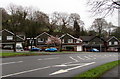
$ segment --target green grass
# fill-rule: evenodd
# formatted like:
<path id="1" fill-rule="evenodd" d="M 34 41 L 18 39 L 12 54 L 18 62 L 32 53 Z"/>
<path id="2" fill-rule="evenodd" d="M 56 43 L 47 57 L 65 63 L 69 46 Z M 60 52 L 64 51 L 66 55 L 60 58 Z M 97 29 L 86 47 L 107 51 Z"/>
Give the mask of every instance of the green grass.
<path id="1" fill-rule="evenodd" d="M 4 57 L 2 58 L 7 57 L 20 56 L 30 56 L 39 55 L 43 55 L 43 52 L 42 54 L 40 53 L 34 53 L 30 52 L 26 53 L 20 53 L 8 52 L 10 53 L 3 52 L 5 53 L 0 53 L 0 57 Z"/>
<path id="2" fill-rule="evenodd" d="M 58 52 L 60 51 L 56 52 L 39 52 L 35 53 L 37 52 L 33 52 L 29 51 L 31 52 L 21 52 L 17 53 L 13 52 L 4 52 L 0 53 L 0 57 L 4 57 L 2 58 L 7 57 L 20 56 L 28 56 L 41 55 L 48 55 L 50 53 L 56 53 L 54 54 L 61 53 L 81 53 L 79 52 L 70 51 L 66 51 Z"/>
<path id="3" fill-rule="evenodd" d="M 120 64 L 120 60 L 116 61 L 115 61 L 108 63 L 104 64 L 95 68 L 94 68 L 82 73 L 83 74 L 80 74 L 74 77 L 73 79 L 77 79 L 91 77 L 91 78 L 94 77 L 99 77 L 105 73 L 107 71 L 111 69 L 119 64 Z"/>

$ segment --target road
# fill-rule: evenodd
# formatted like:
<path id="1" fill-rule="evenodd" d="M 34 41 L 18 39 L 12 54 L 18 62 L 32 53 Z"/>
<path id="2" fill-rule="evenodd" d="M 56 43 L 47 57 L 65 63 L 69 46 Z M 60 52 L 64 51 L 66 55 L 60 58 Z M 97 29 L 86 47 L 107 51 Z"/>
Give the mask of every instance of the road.
<path id="1" fill-rule="evenodd" d="M 34 56 L 28 56 L 8 58 L 4 58 L 2 59 L 2 63 L 0 64 L 2 67 L 2 77 L 72 77 L 78 74 L 88 70 L 89 69 L 93 68 L 102 64 L 113 61 L 118 60 L 118 53 L 80 53 L 78 54 L 66 54 L 50 55 Z"/>

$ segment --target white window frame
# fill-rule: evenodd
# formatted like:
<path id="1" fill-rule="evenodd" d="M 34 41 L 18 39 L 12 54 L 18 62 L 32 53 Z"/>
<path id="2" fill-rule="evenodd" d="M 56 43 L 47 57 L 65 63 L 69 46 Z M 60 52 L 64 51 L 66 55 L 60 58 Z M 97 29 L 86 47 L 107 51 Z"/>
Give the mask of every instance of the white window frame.
<path id="1" fill-rule="evenodd" d="M 79 39 L 78 41 L 77 39 L 76 43 L 80 43 Z"/>
<path id="2" fill-rule="evenodd" d="M 64 43 L 64 39 L 62 39 L 62 43 Z"/>
<path id="3" fill-rule="evenodd" d="M 38 42 L 44 42 L 45 39 L 41 38 L 38 38 Z"/>
<path id="4" fill-rule="evenodd" d="M 118 45 L 118 42 L 116 41 L 115 40 L 114 45 Z"/>
<path id="5" fill-rule="evenodd" d="M 0 40 L 2 40 L 2 36 L 0 36 Z"/>
<path id="6" fill-rule="evenodd" d="M 7 40 L 13 40 L 13 36 L 7 36 Z"/>
<path id="7" fill-rule="evenodd" d="M 68 39 L 68 43 L 73 43 L 73 39 Z"/>
<path id="8" fill-rule="evenodd" d="M 34 40 L 32 39 L 29 40 L 30 45 L 32 41 L 32 44 L 34 44 Z"/>
<path id="9" fill-rule="evenodd" d="M 112 42 L 109 42 L 109 45 L 112 45 Z"/>

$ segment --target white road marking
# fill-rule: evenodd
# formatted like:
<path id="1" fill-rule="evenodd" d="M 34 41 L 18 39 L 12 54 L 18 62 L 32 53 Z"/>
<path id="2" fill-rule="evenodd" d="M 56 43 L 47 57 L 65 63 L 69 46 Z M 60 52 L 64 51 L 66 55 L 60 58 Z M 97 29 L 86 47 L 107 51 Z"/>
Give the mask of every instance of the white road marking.
<path id="1" fill-rule="evenodd" d="M 82 65 L 80 64 L 72 64 L 64 65 L 66 64 L 63 64 L 59 65 L 55 65 L 51 67 L 64 67 L 71 66 Z"/>
<path id="2" fill-rule="evenodd" d="M 78 56 L 77 55 L 78 58 L 84 60 L 84 59 Z"/>
<path id="3" fill-rule="evenodd" d="M 4 63 L 0 63 L 0 65 L 4 65 L 8 64 L 19 63 L 24 62 L 22 61 L 19 61 L 15 62 L 10 62 Z"/>
<path id="4" fill-rule="evenodd" d="M 62 69 L 57 71 L 50 74 L 48 75 L 54 75 L 63 73 L 70 72 L 68 71 L 72 70 L 82 67 L 96 63 L 94 62 L 90 62 L 92 63 L 87 63 L 83 65 L 78 66 L 66 69 Z"/>
<path id="5" fill-rule="evenodd" d="M 74 57 L 69 56 L 71 59 L 77 62 L 79 61 L 73 58 Z"/>
<path id="6" fill-rule="evenodd" d="M 42 59 L 37 59 L 40 60 L 44 60 Z"/>
<path id="7" fill-rule="evenodd" d="M 74 62 L 66 62 L 68 63 L 63 63 L 65 64 L 69 64 Z"/>
<path id="8" fill-rule="evenodd" d="M 85 56 L 84 55 L 85 58 L 90 59 L 89 57 Z"/>
<path id="9" fill-rule="evenodd" d="M 19 72 L 15 73 L 2 76 L 3 77 L 1 78 L 6 77 L 17 75 L 26 73 L 35 71 L 45 69 L 50 68 L 50 66 L 46 66 L 48 67 L 39 68 L 30 70 Z"/>
<path id="10" fill-rule="evenodd" d="M 56 57 L 54 58 L 50 58 L 38 59 L 39 60 L 49 60 L 54 59 L 58 59 L 60 57 Z"/>

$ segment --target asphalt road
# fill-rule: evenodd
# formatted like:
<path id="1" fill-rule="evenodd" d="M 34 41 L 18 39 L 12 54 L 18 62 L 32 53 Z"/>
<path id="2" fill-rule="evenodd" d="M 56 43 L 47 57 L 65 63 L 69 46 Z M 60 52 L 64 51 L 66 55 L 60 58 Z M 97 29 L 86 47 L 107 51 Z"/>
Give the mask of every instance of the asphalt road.
<path id="1" fill-rule="evenodd" d="M 118 53 L 114 53 L 115 52 L 111 53 L 88 53 L 72 54 L 66 54 L 54 55 L 50 55 L 34 56 L 28 56 L 8 58 L 4 58 L 2 59 L 2 63 L 0 63 L 0 66 L 2 66 L 2 77 L 72 77 L 78 74 L 88 70 L 89 69 L 93 68 L 102 64 L 113 61 L 118 60 Z"/>

